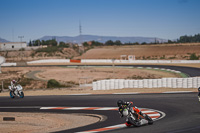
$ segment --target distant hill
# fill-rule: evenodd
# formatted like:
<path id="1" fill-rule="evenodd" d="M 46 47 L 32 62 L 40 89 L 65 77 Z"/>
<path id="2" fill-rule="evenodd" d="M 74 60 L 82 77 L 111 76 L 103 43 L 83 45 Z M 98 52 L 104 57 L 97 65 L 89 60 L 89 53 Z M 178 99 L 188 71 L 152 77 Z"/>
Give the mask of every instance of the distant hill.
<path id="1" fill-rule="evenodd" d="M 130 42 L 132 43 L 137 42 L 141 43 L 145 42 L 148 43 L 155 42 L 155 40 L 156 38 L 156 41 L 161 42 L 167 42 L 167 40 L 165 39 L 150 37 L 124 37 L 108 36 L 104 36 L 88 35 L 82 35 L 80 36 L 71 37 L 69 36 L 45 36 L 39 39 L 40 40 L 49 40 L 54 38 L 59 42 L 63 41 L 64 42 L 78 43 L 83 42 L 92 41 L 96 41 L 104 43 L 109 40 L 110 40 L 114 41 L 119 40 L 123 43 L 127 43 Z"/>
<path id="2" fill-rule="evenodd" d="M 0 38 L 0 42 L 9 42 L 9 41 L 2 38 Z"/>

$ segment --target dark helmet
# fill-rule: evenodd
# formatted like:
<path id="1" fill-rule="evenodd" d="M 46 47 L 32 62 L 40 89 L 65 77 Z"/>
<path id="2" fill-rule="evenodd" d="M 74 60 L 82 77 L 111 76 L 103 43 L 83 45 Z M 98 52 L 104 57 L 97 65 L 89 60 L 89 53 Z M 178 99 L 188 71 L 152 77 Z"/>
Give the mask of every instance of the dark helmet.
<path id="1" fill-rule="evenodd" d="M 200 87 L 199 86 L 198 91 L 200 91 Z"/>
<path id="2" fill-rule="evenodd" d="M 117 102 L 118 107 L 122 106 L 124 102 L 125 101 L 119 100 Z"/>

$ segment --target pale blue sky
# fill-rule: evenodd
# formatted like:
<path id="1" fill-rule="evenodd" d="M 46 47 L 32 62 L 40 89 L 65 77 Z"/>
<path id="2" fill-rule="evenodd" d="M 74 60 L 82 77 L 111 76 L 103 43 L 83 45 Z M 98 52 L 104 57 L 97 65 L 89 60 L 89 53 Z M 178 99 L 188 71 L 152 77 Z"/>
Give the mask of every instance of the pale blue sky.
<path id="1" fill-rule="evenodd" d="M 0 0 L 0 37 L 12 41 L 19 41 L 18 36 L 24 36 L 23 40 L 26 41 L 37 39 L 46 35 L 55 36 L 75 36 L 79 35 L 79 20 L 81 20 L 82 28 L 82 34 L 108 36 L 132 36 L 153 37 L 157 37 L 165 39 L 176 39 L 183 35 L 192 35 L 200 33 L 200 0 Z"/>

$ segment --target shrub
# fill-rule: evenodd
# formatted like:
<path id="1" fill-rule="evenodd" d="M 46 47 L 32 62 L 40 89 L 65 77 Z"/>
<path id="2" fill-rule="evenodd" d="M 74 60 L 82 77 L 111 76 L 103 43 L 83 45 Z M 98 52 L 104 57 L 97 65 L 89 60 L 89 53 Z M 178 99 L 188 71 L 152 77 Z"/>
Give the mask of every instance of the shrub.
<path id="1" fill-rule="evenodd" d="M 59 82 L 54 79 L 50 79 L 49 81 L 48 79 L 47 88 L 58 88 L 62 87 Z"/>
<path id="2" fill-rule="evenodd" d="M 199 59 L 198 55 L 197 57 L 195 53 L 194 53 L 190 55 L 190 60 L 198 60 Z"/>

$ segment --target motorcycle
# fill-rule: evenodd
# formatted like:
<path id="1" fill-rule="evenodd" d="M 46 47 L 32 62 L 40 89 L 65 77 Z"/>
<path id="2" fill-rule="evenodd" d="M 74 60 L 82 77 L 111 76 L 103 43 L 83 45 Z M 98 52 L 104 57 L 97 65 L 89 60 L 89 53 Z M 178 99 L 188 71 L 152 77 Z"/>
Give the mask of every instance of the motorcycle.
<path id="1" fill-rule="evenodd" d="M 9 85 L 10 95 L 11 98 L 15 98 L 15 96 L 17 96 L 21 98 L 24 98 L 24 95 L 22 86 L 19 84 L 17 86 L 16 84 L 16 89 L 14 89 L 10 86 Z"/>
<path id="2" fill-rule="evenodd" d="M 132 125 L 136 127 L 140 127 L 142 125 L 147 124 L 152 125 L 153 123 L 153 121 L 151 117 L 150 117 L 146 114 L 141 113 L 136 111 L 134 111 L 132 107 L 129 106 L 131 105 L 126 106 L 128 105 L 123 105 L 122 107 L 123 113 L 122 111 L 123 116 L 126 116 L 126 123 L 125 123 L 127 127 L 133 126 Z"/>

